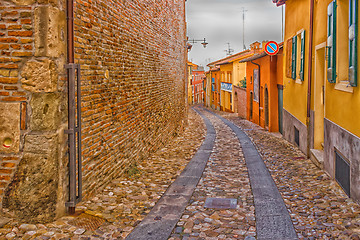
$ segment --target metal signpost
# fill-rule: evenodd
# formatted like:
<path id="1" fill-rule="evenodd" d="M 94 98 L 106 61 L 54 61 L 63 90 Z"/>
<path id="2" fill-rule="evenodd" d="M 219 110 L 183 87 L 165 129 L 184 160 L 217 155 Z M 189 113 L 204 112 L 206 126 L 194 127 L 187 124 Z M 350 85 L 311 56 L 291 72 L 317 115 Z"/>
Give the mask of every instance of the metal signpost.
<path id="1" fill-rule="evenodd" d="M 276 55 L 278 53 L 279 49 L 279 45 L 274 41 L 270 41 L 265 44 L 265 51 L 268 55 L 273 56 L 271 55 Z"/>

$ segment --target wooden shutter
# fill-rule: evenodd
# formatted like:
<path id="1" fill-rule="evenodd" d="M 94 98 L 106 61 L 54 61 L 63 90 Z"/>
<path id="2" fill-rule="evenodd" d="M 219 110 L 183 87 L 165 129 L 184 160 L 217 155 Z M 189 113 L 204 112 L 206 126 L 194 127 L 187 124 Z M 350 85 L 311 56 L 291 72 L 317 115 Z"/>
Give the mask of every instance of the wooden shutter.
<path id="1" fill-rule="evenodd" d="M 328 22 L 327 33 L 328 31 L 327 37 L 328 35 L 327 42 L 327 78 L 330 83 L 335 83 L 336 81 L 336 9 L 337 5 L 336 4 L 336 0 L 335 0 L 329 4 L 328 7 L 327 11 L 328 15 Z"/>
<path id="2" fill-rule="evenodd" d="M 349 79 L 350 85 L 354 87 L 357 86 L 357 43 L 358 33 L 357 35 L 358 29 L 357 31 L 358 25 L 358 19 L 357 21 L 358 15 L 357 11 L 358 7 L 357 4 L 357 0 L 349 0 Z"/>
<path id="3" fill-rule="evenodd" d="M 291 38 L 287 40 L 286 47 L 286 77 L 291 78 L 292 78 L 292 38 Z"/>
<path id="4" fill-rule="evenodd" d="M 304 68 L 305 52 L 305 31 L 306 30 L 302 31 L 301 36 L 301 54 L 300 59 L 301 57 L 300 62 L 301 60 L 300 65 L 300 71 L 299 76 L 300 74 L 300 80 L 303 81 L 304 81 Z"/>
<path id="5" fill-rule="evenodd" d="M 292 40 L 292 72 L 291 76 L 292 74 L 292 79 L 296 80 L 296 66 L 297 44 L 297 36 L 294 36 Z"/>

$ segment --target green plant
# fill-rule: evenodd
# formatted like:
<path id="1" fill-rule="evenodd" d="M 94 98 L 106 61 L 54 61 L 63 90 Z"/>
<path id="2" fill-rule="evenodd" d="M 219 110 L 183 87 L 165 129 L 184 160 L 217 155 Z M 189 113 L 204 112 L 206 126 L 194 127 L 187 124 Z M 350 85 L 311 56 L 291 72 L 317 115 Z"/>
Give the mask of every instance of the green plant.
<path id="1" fill-rule="evenodd" d="M 245 88 L 246 88 L 246 78 L 245 76 L 243 80 L 240 80 L 240 87 Z"/>

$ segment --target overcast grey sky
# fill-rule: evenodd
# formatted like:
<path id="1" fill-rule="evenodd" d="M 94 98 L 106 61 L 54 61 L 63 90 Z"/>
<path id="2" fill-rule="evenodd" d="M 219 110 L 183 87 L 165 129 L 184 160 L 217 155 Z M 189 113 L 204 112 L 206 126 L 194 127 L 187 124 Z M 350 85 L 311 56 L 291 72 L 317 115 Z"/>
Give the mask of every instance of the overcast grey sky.
<path id="1" fill-rule="evenodd" d="M 202 39 L 205 37 L 208 43 L 207 47 L 204 49 L 200 43 L 194 44 L 189 54 L 189 60 L 191 60 L 196 64 L 205 66 L 211 62 L 227 56 L 225 51 L 228 47 L 228 41 L 235 54 L 243 50 L 242 37 L 243 29 L 242 12 L 242 8 L 246 9 L 245 18 L 245 45 L 247 49 L 251 43 L 257 41 L 261 42 L 264 40 L 273 40 L 277 42 L 281 42 L 281 20 L 282 16 L 281 12 L 281 8 L 272 3 L 272 0 L 187 0 L 186 4 L 187 26 L 187 36 L 191 39 Z"/>

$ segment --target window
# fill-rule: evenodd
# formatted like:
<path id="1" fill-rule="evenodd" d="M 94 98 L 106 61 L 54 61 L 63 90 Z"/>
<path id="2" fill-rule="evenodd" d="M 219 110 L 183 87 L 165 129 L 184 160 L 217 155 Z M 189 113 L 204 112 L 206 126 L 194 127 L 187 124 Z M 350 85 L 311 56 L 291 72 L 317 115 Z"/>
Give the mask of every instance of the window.
<path id="1" fill-rule="evenodd" d="M 327 36 L 327 80 L 331 83 L 342 83 L 353 87 L 357 86 L 357 50 L 358 28 L 358 0 L 353 0 L 343 1 L 333 0 L 328 6 L 327 13 L 328 17 Z"/>
<path id="2" fill-rule="evenodd" d="M 357 40 L 358 32 L 357 34 L 358 28 L 358 1 L 356 0 L 349 0 L 349 79 L 350 85 L 354 87 L 357 86 Z"/>
<path id="3" fill-rule="evenodd" d="M 328 22 L 327 33 L 327 79 L 330 83 L 335 83 L 336 81 L 336 9 L 337 5 L 336 4 L 336 0 L 335 0 L 328 5 L 327 13 L 328 17 L 327 22 Z"/>
<path id="4" fill-rule="evenodd" d="M 291 78 L 295 80 L 299 79 L 304 82 L 304 72 L 305 52 L 305 31 L 303 30 L 292 38 L 290 42 L 288 39 L 288 44 L 291 43 Z"/>

